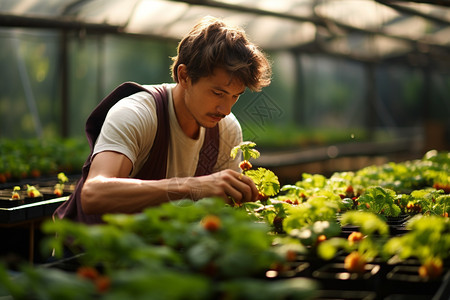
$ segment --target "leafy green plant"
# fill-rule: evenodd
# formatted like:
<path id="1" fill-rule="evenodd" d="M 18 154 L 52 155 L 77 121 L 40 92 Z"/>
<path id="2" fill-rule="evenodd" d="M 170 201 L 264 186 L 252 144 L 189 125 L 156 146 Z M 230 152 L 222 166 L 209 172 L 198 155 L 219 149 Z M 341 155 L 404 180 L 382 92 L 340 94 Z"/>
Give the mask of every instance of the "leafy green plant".
<path id="1" fill-rule="evenodd" d="M 2 264 L 0 264 L 0 296 L 20 300 L 33 299 L 63 299 L 76 300 L 91 299 L 95 292 L 95 288 L 93 284 L 78 277 L 75 273 L 71 273 L 56 269 L 37 268 L 27 265 L 21 267 L 21 273 L 14 276 L 8 273 Z"/>
<path id="2" fill-rule="evenodd" d="M 385 221 L 377 215 L 373 213 L 369 212 L 350 211 L 345 213 L 341 217 L 340 222 L 342 226 L 348 225 L 352 225 L 359 226 L 362 233 L 371 236 L 375 235 L 386 236 L 389 234 L 389 228 Z"/>
<path id="3" fill-rule="evenodd" d="M 21 276 L 12 279 L 0 265 L 0 290 L 11 295 L 16 299 L 28 299 L 31 295 L 36 299 L 127 299 L 133 297 L 145 299 L 213 299 L 225 296 L 230 299 L 259 299 L 262 291 L 271 299 L 306 299 L 312 297 L 318 286 L 310 279 L 268 281 L 262 277 L 272 266 L 282 264 L 286 261 L 288 251 L 300 248 L 294 246 L 286 247 L 286 243 L 279 247 L 273 247 L 274 239 L 268 232 L 267 224 L 255 222 L 244 210 L 228 206 L 220 199 L 208 198 L 197 201 L 182 200 L 147 209 L 142 213 L 133 215 L 119 214 L 104 215 L 105 224 L 91 226 L 64 220 L 44 223 L 43 230 L 53 236 L 57 233 L 56 238 L 51 238 L 47 241 L 46 248 L 53 248 L 60 256 L 67 241 L 71 241 L 71 249 L 76 253 L 77 249 L 82 249 L 83 253 L 79 258 L 81 265 L 75 273 L 54 269 L 45 269 L 23 266 Z M 66 286 L 71 281 L 71 287 Z"/>
<path id="4" fill-rule="evenodd" d="M 82 255 L 78 258 L 81 264 L 74 274 L 55 269 L 43 269 L 24 266 L 20 277 L 14 278 L 7 275 L 4 269 L 0 266 L 0 290 L 20 299 L 27 299 L 32 295 L 37 299 L 127 299 L 133 297 L 145 299 L 215 299 L 226 296 L 232 299 L 260 299 L 260 293 L 264 291 L 272 299 L 306 299 L 312 297 L 317 287 L 314 281 L 306 279 L 268 281 L 263 275 L 274 266 L 286 263 L 291 251 L 300 251 L 301 245 L 293 241 L 283 240 L 283 245 L 275 246 L 274 237 L 269 234 L 269 228 L 265 223 L 257 222 L 244 210 L 226 205 L 222 199 L 208 198 L 197 201 L 181 200 L 150 208 L 139 214 L 112 214 L 104 216 L 105 224 L 89 225 L 63 220 L 51 221 L 44 223 L 43 230 L 51 236 L 43 248 L 53 248 L 58 256 L 62 255 L 64 246 L 71 240 L 70 248 L 75 254 L 82 249 Z M 64 289 L 67 282 L 72 282 L 72 288 Z"/>
<path id="5" fill-rule="evenodd" d="M 271 171 L 261 167 L 256 170 L 249 170 L 246 172 L 246 176 L 250 177 L 254 182 L 262 198 L 274 196 L 278 194 L 280 187 L 279 181 L 277 176 Z"/>
<path id="6" fill-rule="evenodd" d="M 401 236 L 391 238 L 385 246 L 385 251 L 391 255 L 396 255 L 401 259 L 405 259 L 411 257 L 415 257 L 423 261 L 428 257 L 438 257 L 442 259 L 450 257 L 450 253 L 448 250 L 450 246 L 450 219 L 437 216 L 428 216 L 418 215 L 414 217 L 407 223 L 407 227 L 411 231 Z"/>
<path id="7" fill-rule="evenodd" d="M 313 224 L 304 226 L 299 229 L 290 230 L 289 235 L 296 238 L 300 241 L 302 245 L 315 247 L 324 241 L 340 234 L 341 228 L 338 223 L 331 221 L 315 221 Z"/>
<path id="8" fill-rule="evenodd" d="M 287 216 L 283 221 L 283 227 L 286 232 L 289 233 L 293 230 L 302 228 L 306 226 L 314 224 L 314 222 L 319 221 L 336 221 L 336 215 L 339 209 L 339 204 L 325 196 L 313 196 L 303 203 L 295 206 L 291 205 L 286 207 L 286 212 Z"/>
<path id="9" fill-rule="evenodd" d="M 254 158 L 255 159 L 259 157 L 260 155 L 259 151 L 253 148 L 256 146 L 256 143 L 249 141 L 245 141 L 232 148 L 230 155 L 233 159 L 235 159 L 240 150 L 242 152 L 243 160 L 249 162 L 250 158 Z"/>
<path id="10" fill-rule="evenodd" d="M 432 262 L 440 267 L 440 271 L 435 275 L 439 275 L 442 271 L 442 261 L 450 257 L 450 219 L 434 215 L 425 216 L 423 215 L 417 215 L 408 222 L 407 227 L 410 231 L 402 236 L 392 237 L 384 246 L 383 250 L 386 255 L 396 257 L 402 260 L 413 258 L 419 259 L 424 268 Z M 427 272 L 424 276 L 428 274 Z"/>
<path id="11" fill-rule="evenodd" d="M 296 183 L 296 185 L 305 189 L 321 189 L 326 187 L 328 182 L 327 183 L 327 178 L 323 175 L 319 174 L 315 174 L 303 173 L 302 176 L 302 180 Z"/>
<path id="12" fill-rule="evenodd" d="M 256 279 L 234 280 L 222 283 L 219 288 L 222 294 L 225 299 L 235 299 L 258 300 L 287 299 L 297 300 L 312 299 L 315 295 L 315 291 L 319 287 L 317 283 L 305 278 L 297 277 L 299 278 L 292 278 L 283 280 L 271 281 Z"/>
<path id="13" fill-rule="evenodd" d="M 305 189 L 296 185 L 285 185 L 281 187 L 280 192 L 284 192 L 284 195 L 279 195 L 278 199 L 290 204 L 298 205 L 300 203 L 304 202 L 307 198 Z"/>
<path id="14" fill-rule="evenodd" d="M 89 153 L 89 146 L 85 140 L 77 139 L 6 139 L 0 139 L 0 183 L 18 181 L 22 179 L 53 175 L 63 171 L 67 173 L 80 172 L 83 164 Z"/>
<path id="15" fill-rule="evenodd" d="M 284 233 L 283 225 L 283 221 L 287 214 L 286 210 L 289 206 L 285 203 L 274 200 L 268 199 L 263 203 L 259 200 L 255 202 L 244 203 L 243 206 L 249 214 L 255 217 L 255 220 L 264 222 L 272 226 L 273 231 L 277 233 Z"/>
<path id="16" fill-rule="evenodd" d="M 240 162 L 240 166 L 242 173 L 252 179 L 256 186 L 259 192 L 259 200 L 266 201 L 269 197 L 274 196 L 278 193 L 280 188 L 280 184 L 277 176 L 270 170 L 261 167 L 256 170 L 252 170 L 252 166 L 250 162 L 249 163 L 250 158 L 258 158 L 260 155 L 259 151 L 253 148 L 257 145 L 252 142 L 247 141 L 239 144 L 232 149 L 230 155 L 234 160 L 240 150 L 243 156 L 243 161 Z"/>
<path id="17" fill-rule="evenodd" d="M 358 199 L 359 206 L 358 209 L 371 212 L 389 217 L 395 217 L 399 215 L 401 211 L 400 207 L 395 203 L 396 194 L 393 190 L 385 188 L 378 186 L 367 188 L 364 192 Z"/>
<path id="18" fill-rule="evenodd" d="M 425 215 L 434 215 L 443 216 L 450 211 L 450 195 L 446 195 L 443 190 L 437 190 L 429 188 L 429 189 L 416 190 L 411 193 L 411 197 L 407 204 L 407 208 L 408 212 L 417 213 L 421 213 Z"/>
<path id="19" fill-rule="evenodd" d="M 386 222 L 373 213 L 369 212 L 355 211 L 350 211 L 343 214 L 340 222 L 342 226 L 349 225 L 357 226 L 360 229 L 351 233 L 347 238 L 339 237 L 332 238 L 321 243 L 317 250 L 320 257 L 327 260 L 333 258 L 340 249 L 344 250 L 347 255 L 345 259 L 345 266 L 349 271 L 354 272 L 361 273 L 365 271 L 365 264 L 371 261 L 383 253 L 382 248 L 385 242 L 389 237 L 389 228 Z"/>
<path id="20" fill-rule="evenodd" d="M 379 166 L 369 166 L 357 171 L 351 181 L 354 186 L 361 186 L 365 187 L 372 186 L 380 186 L 384 188 L 388 188 L 400 193 L 408 194 L 417 189 L 422 189 L 427 187 L 431 187 L 436 184 L 443 185 L 450 183 L 450 152 L 439 152 L 435 150 L 431 150 L 425 154 L 423 158 L 419 160 L 414 160 L 397 163 L 390 162 Z"/>

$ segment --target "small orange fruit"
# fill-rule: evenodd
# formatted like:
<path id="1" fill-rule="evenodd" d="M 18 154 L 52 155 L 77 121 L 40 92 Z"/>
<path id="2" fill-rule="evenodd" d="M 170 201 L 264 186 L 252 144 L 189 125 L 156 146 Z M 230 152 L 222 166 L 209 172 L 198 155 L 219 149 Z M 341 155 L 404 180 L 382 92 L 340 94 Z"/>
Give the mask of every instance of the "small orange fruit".
<path id="1" fill-rule="evenodd" d="M 442 274 L 443 268 L 443 263 L 441 259 L 439 258 L 429 258 L 420 266 L 418 272 L 419 272 L 419 276 L 423 278 L 429 278 L 433 279 L 437 278 Z"/>
<path id="2" fill-rule="evenodd" d="M 286 260 L 289 261 L 295 261 L 297 256 L 296 252 L 293 250 L 288 250 L 286 253 Z"/>
<path id="3" fill-rule="evenodd" d="M 346 269 L 350 272 L 355 273 L 364 273 L 365 271 L 366 261 L 359 252 L 354 251 L 347 255 L 344 261 L 344 265 Z"/>
<path id="4" fill-rule="evenodd" d="M 109 290 L 111 283 L 111 281 L 109 277 L 105 276 L 100 276 L 94 280 L 97 292 L 102 293 L 104 293 Z"/>
<path id="5" fill-rule="evenodd" d="M 328 238 L 326 236 L 322 234 L 323 235 L 319 235 L 317 239 L 317 243 L 319 243 L 324 241 Z"/>
<path id="6" fill-rule="evenodd" d="M 214 232 L 220 229 L 221 227 L 221 221 L 219 217 L 214 215 L 208 215 L 204 217 L 201 222 L 203 226 L 207 231 Z"/>
<path id="7" fill-rule="evenodd" d="M 93 280 L 97 279 L 99 277 L 99 273 L 98 272 L 95 268 L 87 266 L 82 266 L 77 269 L 77 275 L 83 278 Z"/>
<path id="8" fill-rule="evenodd" d="M 348 239 L 350 245 L 352 245 L 357 242 L 363 239 L 364 237 L 362 233 L 357 231 L 354 231 L 349 235 L 347 239 Z"/>

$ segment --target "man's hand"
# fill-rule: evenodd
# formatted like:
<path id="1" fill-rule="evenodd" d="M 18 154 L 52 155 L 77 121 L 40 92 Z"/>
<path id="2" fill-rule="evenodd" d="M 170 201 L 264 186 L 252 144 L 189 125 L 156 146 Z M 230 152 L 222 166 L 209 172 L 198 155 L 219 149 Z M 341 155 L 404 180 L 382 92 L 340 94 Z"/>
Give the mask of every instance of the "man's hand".
<path id="1" fill-rule="evenodd" d="M 112 152 L 103 152 L 96 155 L 93 160 L 88 177 L 83 187 L 81 198 L 82 207 L 86 214 L 120 213 L 132 213 L 141 211 L 145 208 L 173 200 L 189 198 L 195 200 L 207 197 L 221 196 L 228 204 L 255 201 L 258 195 L 258 190 L 251 179 L 233 170 L 226 170 L 209 175 L 197 177 L 173 178 L 158 180 L 144 180 L 127 178 L 132 166 L 131 161 L 123 154 Z"/>
<path id="2" fill-rule="evenodd" d="M 195 199 L 200 199 L 206 197 L 211 197 L 216 196 L 221 197 L 232 205 L 233 201 L 238 203 L 256 201 L 258 195 L 258 191 L 253 181 L 249 177 L 245 176 L 238 172 L 228 169 L 209 175 L 197 177 L 190 177 L 187 182 L 190 187 L 190 198 Z"/>

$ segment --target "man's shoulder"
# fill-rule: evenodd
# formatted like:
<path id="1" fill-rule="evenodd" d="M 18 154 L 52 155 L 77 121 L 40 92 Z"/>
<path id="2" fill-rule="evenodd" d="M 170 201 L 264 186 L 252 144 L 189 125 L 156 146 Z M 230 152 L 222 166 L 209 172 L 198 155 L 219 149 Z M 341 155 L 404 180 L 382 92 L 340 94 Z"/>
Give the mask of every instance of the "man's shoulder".
<path id="1" fill-rule="evenodd" d="M 171 93 L 172 90 L 175 85 L 173 84 L 160 84 L 156 85 L 140 84 L 132 82 L 129 84 L 133 84 L 135 92 L 123 98 L 124 99 L 143 99 L 141 98 L 149 99 L 153 99 L 152 94 L 153 93 L 157 92 L 163 89 L 168 93 Z M 135 88 L 140 86 L 140 89 Z"/>
<path id="2" fill-rule="evenodd" d="M 123 107 L 134 108 L 138 107 L 150 109 L 150 113 L 155 111 L 155 101 L 153 95 L 148 91 L 152 91 L 154 87 L 164 87 L 168 93 L 172 91 L 173 85 L 169 84 L 161 84 L 159 85 L 141 85 L 143 89 L 120 100 L 118 107 L 122 106 Z"/>
<path id="3" fill-rule="evenodd" d="M 152 84 L 147 84 L 141 85 L 144 89 L 149 91 L 153 91 L 156 89 L 164 88 L 167 92 L 168 93 L 170 93 L 175 86 L 175 84 L 169 83 L 163 83 L 161 84 L 156 84 L 158 85 Z"/>
<path id="4" fill-rule="evenodd" d="M 222 139 L 223 138 L 228 139 L 232 139 L 237 136 L 241 136 L 242 135 L 242 131 L 241 126 L 239 122 L 235 116 L 231 113 L 228 115 L 219 122 L 219 133 Z"/>
<path id="5" fill-rule="evenodd" d="M 240 128 L 240 124 L 238 120 L 233 113 L 231 113 L 221 120 L 220 124 L 225 125 L 226 127 L 230 126 L 238 128 Z"/>

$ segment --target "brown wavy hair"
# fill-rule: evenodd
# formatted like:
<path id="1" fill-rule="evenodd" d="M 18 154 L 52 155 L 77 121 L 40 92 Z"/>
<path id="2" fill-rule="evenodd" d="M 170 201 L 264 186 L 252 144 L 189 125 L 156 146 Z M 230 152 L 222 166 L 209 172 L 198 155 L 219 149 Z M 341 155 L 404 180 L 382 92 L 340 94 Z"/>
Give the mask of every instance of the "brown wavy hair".
<path id="1" fill-rule="evenodd" d="M 253 91 L 259 91 L 264 87 L 269 85 L 271 81 L 271 69 L 269 61 L 263 52 L 255 45 L 248 40 L 245 33 L 241 28 L 229 26 L 219 19 L 212 17 L 205 17 L 197 24 L 192 29 L 180 42 L 177 49 L 177 56 L 173 57 L 172 72 L 172 77 L 178 84 L 178 78 L 177 69 L 180 64 L 186 65 L 188 75 L 194 83 L 202 77 L 211 76 L 215 68 L 220 67 L 228 71 L 233 78 L 237 78 L 247 87 Z"/>

